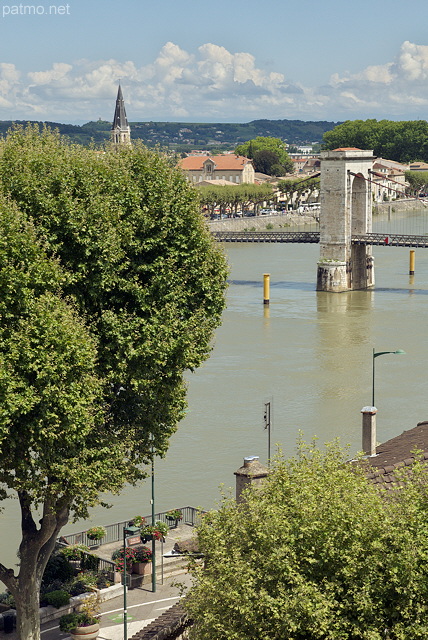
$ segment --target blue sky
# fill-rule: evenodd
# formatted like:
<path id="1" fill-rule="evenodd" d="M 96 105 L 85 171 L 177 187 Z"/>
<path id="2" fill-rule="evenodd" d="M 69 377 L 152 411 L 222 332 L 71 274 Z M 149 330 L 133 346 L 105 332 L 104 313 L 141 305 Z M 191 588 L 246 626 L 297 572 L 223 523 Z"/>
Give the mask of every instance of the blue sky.
<path id="1" fill-rule="evenodd" d="M 360 118 L 427 119 L 428 109 L 428 0 L 415 0 L 410 4 L 395 0 L 274 0 L 217 0 L 211 3 L 198 0 L 159 0 L 155 3 L 144 0 L 72 0 L 55 4 L 38 0 L 39 4 L 9 4 L 0 0 L 0 120 L 29 119 L 81 123 L 102 118 L 111 121 L 119 78 L 122 85 L 129 120 L 224 122 L 246 122 L 256 119 L 342 120 Z"/>

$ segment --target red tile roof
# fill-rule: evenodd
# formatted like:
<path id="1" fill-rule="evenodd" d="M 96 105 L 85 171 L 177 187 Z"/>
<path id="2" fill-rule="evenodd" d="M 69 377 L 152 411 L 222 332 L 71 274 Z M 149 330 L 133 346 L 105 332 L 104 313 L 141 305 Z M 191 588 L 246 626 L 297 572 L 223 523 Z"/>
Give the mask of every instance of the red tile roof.
<path id="1" fill-rule="evenodd" d="M 420 423 L 414 428 L 404 432 L 400 435 L 378 446 L 376 450 L 377 455 L 368 457 L 365 462 L 372 468 L 368 470 L 367 477 L 372 483 L 384 489 L 390 489 L 397 481 L 393 471 L 405 467 L 410 467 L 415 461 L 415 451 L 421 451 L 422 459 L 428 460 L 428 421 Z"/>
<path id="2" fill-rule="evenodd" d="M 213 161 L 215 165 L 214 170 L 242 170 L 247 164 L 252 162 L 251 160 L 243 156 L 238 156 L 231 154 L 226 155 L 206 156 L 207 155 L 199 156 L 189 156 L 180 160 L 180 167 L 185 170 L 203 170 L 203 165 L 206 160 L 209 159 Z"/>

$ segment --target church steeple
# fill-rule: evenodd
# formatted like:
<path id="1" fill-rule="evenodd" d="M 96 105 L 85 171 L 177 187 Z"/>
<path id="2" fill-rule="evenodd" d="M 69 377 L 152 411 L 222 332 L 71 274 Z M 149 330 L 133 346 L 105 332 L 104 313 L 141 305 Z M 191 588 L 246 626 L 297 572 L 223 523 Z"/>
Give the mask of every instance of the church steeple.
<path id="1" fill-rule="evenodd" d="M 113 144 L 130 144 L 131 141 L 130 136 L 130 127 L 127 120 L 126 112 L 122 92 L 121 87 L 119 84 L 117 96 L 114 116 L 111 133 Z"/>

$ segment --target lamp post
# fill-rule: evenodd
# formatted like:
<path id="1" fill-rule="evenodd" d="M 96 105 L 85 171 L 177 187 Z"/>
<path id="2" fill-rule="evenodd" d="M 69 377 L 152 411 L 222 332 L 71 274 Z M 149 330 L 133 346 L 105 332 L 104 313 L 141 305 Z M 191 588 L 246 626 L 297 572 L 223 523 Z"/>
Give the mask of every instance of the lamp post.
<path id="1" fill-rule="evenodd" d="M 155 487 L 154 464 L 154 449 L 153 442 L 154 438 L 152 433 L 151 435 L 151 499 L 151 512 L 152 526 L 156 525 L 155 524 Z M 156 591 L 156 567 L 155 546 L 156 542 L 153 534 L 152 541 L 152 592 L 155 593 Z"/>
<path id="2" fill-rule="evenodd" d="M 123 615 L 124 629 L 124 640 L 127 640 L 127 588 L 128 578 L 127 574 L 126 551 L 126 541 L 127 537 L 138 534 L 140 528 L 133 526 L 123 527 L 123 528 L 123 555 L 124 559 L 123 566 L 123 607 L 124 611 Z"/>
<path id="3" fill-rule="evenodd" d="M 375 404 L 375 358 L 386 354 L 393 354 L 398 355 L 405 354 L 406 352 L 400 349 L 399 349 L 395 351 L 389 351 L 375 352 L 375 349 L 373 348 L 372 371 L 372 405 L 374 408 Z"/>

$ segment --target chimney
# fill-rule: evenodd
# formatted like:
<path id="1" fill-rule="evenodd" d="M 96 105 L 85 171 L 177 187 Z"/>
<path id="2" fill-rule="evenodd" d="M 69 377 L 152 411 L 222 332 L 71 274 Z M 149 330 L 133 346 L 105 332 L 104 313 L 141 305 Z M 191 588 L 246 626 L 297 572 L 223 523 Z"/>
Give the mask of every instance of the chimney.
<path id="1" fill-rule="evenodd" d="M 244 464 L 234 474 L 236 477 L 236 502 L 238 503 L 243 502 L 244 498 L 242 496 L 243 491 L 250 485 L 255 486 L 260 485 L 267 476 L 269 472 L 267 468 L 259 462 L 259 456 L 249 456 L 244 458 Z"/>
<path id="2" fill-rule="evenodd" d="M 376 455 L 376 415 L 377 411 L 376 407 L 366 406 L 361 410 L 362 416 L 362 446 L 364 454 L 370 456 Z"/>

